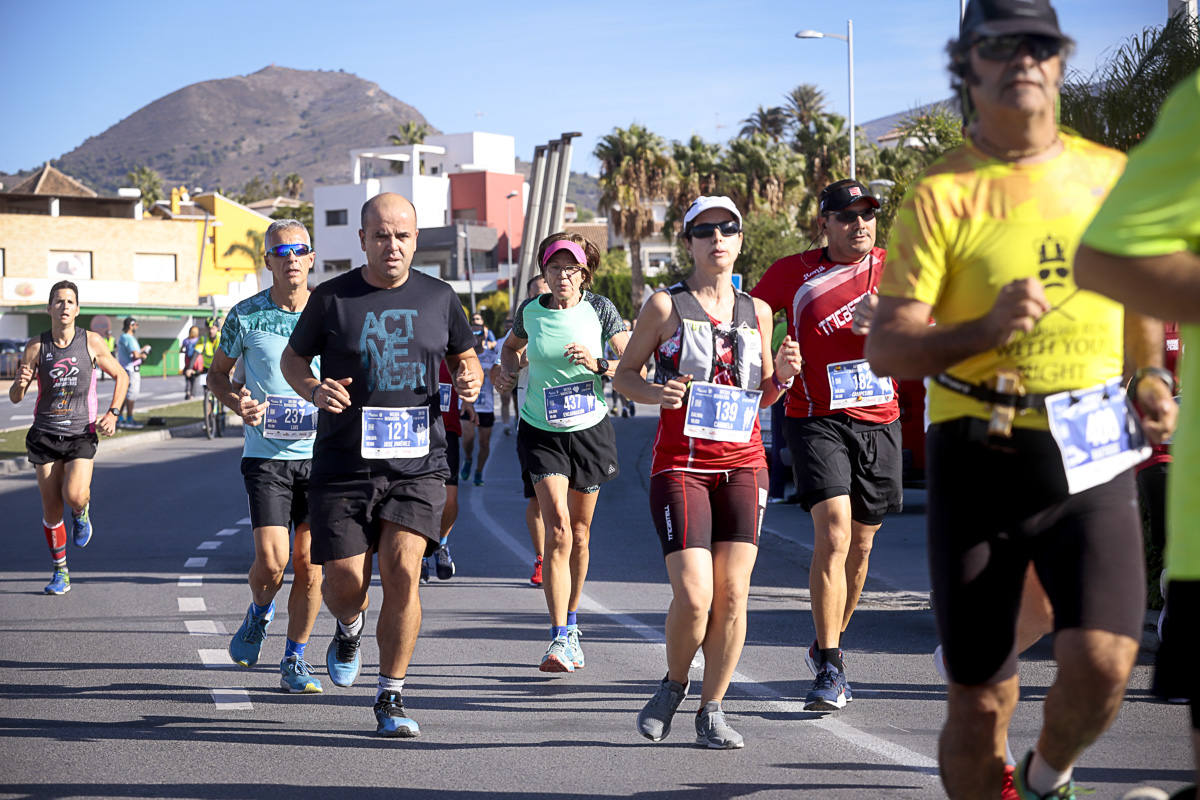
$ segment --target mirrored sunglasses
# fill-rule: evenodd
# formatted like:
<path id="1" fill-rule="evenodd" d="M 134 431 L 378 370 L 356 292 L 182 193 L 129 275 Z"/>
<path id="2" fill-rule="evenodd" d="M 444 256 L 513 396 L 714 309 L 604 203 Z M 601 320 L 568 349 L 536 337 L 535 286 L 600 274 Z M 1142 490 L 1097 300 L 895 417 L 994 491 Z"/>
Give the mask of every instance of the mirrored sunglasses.
<path id="1" fill-rule="evenodd" d="M 267 252 L 276 256 L 285 258 L 293 254 L 299 257 L 306 256 L 313 252 L 313 248 L 307 244 L 301 243 L 293 243 L 291 244 L 281 244 L 268 248 Z"/>

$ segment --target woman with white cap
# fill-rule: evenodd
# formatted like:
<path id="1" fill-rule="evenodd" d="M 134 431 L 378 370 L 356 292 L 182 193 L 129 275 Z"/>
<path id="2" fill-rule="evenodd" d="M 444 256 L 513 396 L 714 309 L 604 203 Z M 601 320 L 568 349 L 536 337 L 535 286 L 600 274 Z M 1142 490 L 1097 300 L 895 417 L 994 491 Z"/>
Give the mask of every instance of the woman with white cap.
<path id="1" fill-rule="evenodd" d="M 705 656 L 703 683 L 695 724 L 697 745 L 719 749 L 743 748 L 744 738 L 727 723 L 721 704 L 744 645 L 748 591 L 768 489 L 767 464 L 758 422 L 758 409 L 776 401 L 800 367 L 799 348 L 787 337 L 773 363 L 770 357 L 771 311 L 765 303 L 735 289 L 730 278 L 743 241 L 740 212 L 728 197 L 700 196 L 685 213 L 683 237 L 695 268 L 685 280 L 653 295 L 642 309 L 614 380 L 617 390 L 632 400 L 662 407 L 651 469 L 650 504 L 674 595 L 666 617 L 667 674 L 636 720 L 639 733 L 655 742 L 669 734 L 672 717 L 687 693 L 689 665 L 701 646 Z M 637 368 L 653 355 L 656 363 L 655 385 L 648 384 Z"/>
<path id="2" fill-rule="evenodd" d="M 585 664 L 576 614 L 588 568 L 590 525 L 601 485 L 619 474 L 615 438 L 603 392 L 601 378 L 613 375 L 616 365 L 601 357 L 607 342 L 619 358 L 630 338 L 612 301 L 587 290 L 601 257 L 598 248 L 578 234 L 555 233 L 543 240 L 536 256 L 550 292 L 526 300 L 518 309 L 501 353 L 501 368 L 494 382 L 499 392 L 511 391 L 516 382 L 523 353 L 528 349 L 529 383 L 520 412 L 517 446 L 524 478 L 532 486 L 541 510 L 545 533 L 543 571 L 543 587 L 551 619 L 552 639 L 538 667 L 543 672 L 572 672 Z"/>

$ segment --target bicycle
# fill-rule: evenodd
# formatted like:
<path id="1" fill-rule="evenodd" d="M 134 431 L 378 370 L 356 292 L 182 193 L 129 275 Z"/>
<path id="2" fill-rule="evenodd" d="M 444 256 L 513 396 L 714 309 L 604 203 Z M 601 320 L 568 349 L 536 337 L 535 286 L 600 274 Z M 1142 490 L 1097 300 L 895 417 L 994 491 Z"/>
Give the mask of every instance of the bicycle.
<path id="1" fill-rule="evenodd" d="M 224 433 L 226 424 L 226 410 L 214 394 L 204 385 L 202 405 L 203 409 L 203 427 L 206 438 L 222 437 Z"/>

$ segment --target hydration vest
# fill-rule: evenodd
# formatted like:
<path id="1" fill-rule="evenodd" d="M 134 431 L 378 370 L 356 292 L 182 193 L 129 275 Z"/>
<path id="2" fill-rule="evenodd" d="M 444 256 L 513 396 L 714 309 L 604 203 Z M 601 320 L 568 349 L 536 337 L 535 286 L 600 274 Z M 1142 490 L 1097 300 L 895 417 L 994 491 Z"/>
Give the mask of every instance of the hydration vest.
<path id="1" fill-rule="evenodd" d="M 673 306 L 681 321 L 681 343 L 678 369 L 661 357 L 656 348 L 655 383 L 662 384 L 680 375 L 691 374 L 696 380 L 711 381 L 717 365 L 716 328 L 699 302 L 684 283 L 680 282 L 668 288 Z M 732 327 L 734 335 L 734 360 L 733 371 L 739 388 L 757 390 L 762 382 L 762 343 L 753 301 L 750 295 L 736 290 Z"/>

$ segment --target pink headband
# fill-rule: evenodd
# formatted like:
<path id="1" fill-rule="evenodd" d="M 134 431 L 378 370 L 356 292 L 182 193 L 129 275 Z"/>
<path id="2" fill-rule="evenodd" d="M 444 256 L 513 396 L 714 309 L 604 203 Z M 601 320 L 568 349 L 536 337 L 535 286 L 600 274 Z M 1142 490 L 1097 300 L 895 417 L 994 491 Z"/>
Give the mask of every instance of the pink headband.
<path id="1" fill-rule="evenodd" d="M 586 255 L 582 247 L 573 241 L 564 239 L 555 242 L 547 248 L 542 260 L 542 267 L 545 267 L 551 257 L 554 253 L 565 249 L 578 259 L 577 263 L 586 266 L 588 263 Z"/>

